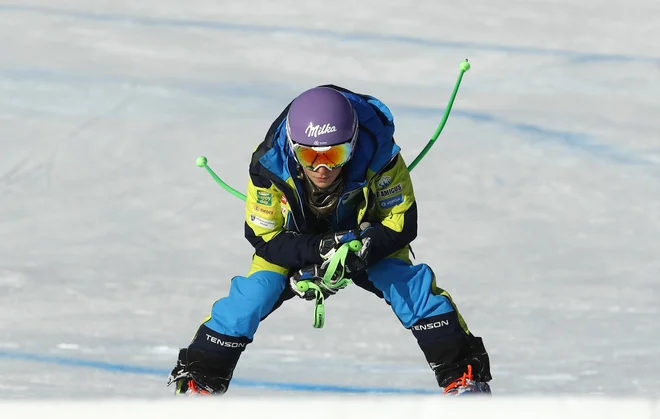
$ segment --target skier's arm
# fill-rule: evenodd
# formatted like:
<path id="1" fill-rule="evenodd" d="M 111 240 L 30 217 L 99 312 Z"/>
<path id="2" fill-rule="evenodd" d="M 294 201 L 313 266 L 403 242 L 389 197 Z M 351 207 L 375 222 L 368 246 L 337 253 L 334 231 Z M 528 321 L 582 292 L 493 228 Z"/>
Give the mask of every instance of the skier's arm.
<path id="1" fill-rule="evenodd" d="M 321 236 L 316 234 L 299 234 L 287 231 L 284 226 L 285 221 L 282 209 L 282 192 L 269 182 L 262 182 L 257 177 L 256 182 L 251 179 L 248 185 L 246 197 L 246 209 L 245 236 L 255 249 L 256 254 L 271 263 L 294 270 L 313 264 L 319 264 L 323 262 L 319 254 L 318 247 Z M 257 187 L 255 183 L 261 184 Z"/>
<path id="2" fill-rule="evenodd" d="M 374 180 L 370 193 L 374 193 L 375 205 L 368 217 L 373 227 L 363 233 L 363 237 L 371 237 L 371 244 L 367 261 L 370 265 L 394 253 L 410 244 L 417 237 L 417 210 L 411 178 L 406 165 L 402 157 L 398 155 Z"/>

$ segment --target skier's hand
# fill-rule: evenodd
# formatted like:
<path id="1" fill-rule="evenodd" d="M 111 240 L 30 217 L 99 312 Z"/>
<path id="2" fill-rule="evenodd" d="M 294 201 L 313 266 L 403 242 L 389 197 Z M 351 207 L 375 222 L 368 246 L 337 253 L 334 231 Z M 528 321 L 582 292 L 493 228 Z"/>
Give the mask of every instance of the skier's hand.
<path id="1" fill-rule="evenodd" d="M 311 265 L 293 273 L 289 280 L 289 285 L 293 292 L 300 297 L 307 300 L 314 300 L 316 296 L 314 288 L 310 287 L 301 287 L 304 288 L 309 288 L 303 291 L 299 287 L 299 283 L 302 282 L 309 281 L 320 289 L 324 297 L 325 298 L 335 294 L 341 289 L 343 289 L 346 285 L 335 287 L 329 287 L 324 283 L 323 278 L 326 272 L 325 268 L 319 265 Z M 338 273 L 335 273 L 331 281 L 333 284 L 337 281 L 341 280 Z"/>
<path id="2" fill-rule="evenodd" d="M 319 255 L 325 260 L 330 260 L 338 248 L 344 244 L 354 240 L 361 240 L 361 229 L 353 229 L 349 230 L 328 233 L 323 236 L 322 237 L 319 244 Z"/>
<path id="3" fill-rule="evenodd" d="M 367 258 L 371 242 L 370 237 L 364 237 L 364 233 L 371 227 L 369 223 L 362 223 L 359 229 L 350 230 L 328 233 L 321 238 L 319 245 L 319 254 L 324 260 L 323 267 L 327 266 L 329 262 L 340 247 L 344 244 L 354 240 L 358 240 L 362 242 L 362 248 L 357 252 L 349 252 L 346 258 L 345 265 L 347 276 L 348 277 L 357 272 L 367 268 Z"/>

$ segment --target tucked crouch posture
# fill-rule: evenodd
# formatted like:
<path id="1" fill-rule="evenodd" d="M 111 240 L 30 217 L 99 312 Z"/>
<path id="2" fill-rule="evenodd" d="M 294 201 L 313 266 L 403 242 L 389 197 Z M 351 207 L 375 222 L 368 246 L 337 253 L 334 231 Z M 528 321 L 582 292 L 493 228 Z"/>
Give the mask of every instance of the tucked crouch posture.
<path id="1" fill-rule="evenodd" d="M 490 393 L 488 382 L 491 378 L 488 356 L 481 339 L 471 333 L 448 293 L 439 287 L 432 269 L 426 264 L 412 264 L 410 257 L 410 244 L 417 236 L 417 208 L 410 175 L 394 138 L 393 116 L 385 104 L 372 96 L 355 93 L 333 84 L 308 89 L 292 101 L 272 124 L 264 140 L 253 154 L 249 170 L 250 180 L 247 189 L 245 235 L 255 249 L 249 274 L 232 278 L 229 295 L 213 304 L 211 314 L 199 328 L 190 345 L 180 351 L 178 361 L 169 378 L 169 384 L 176 383 L 176 393 L 224 394 L 227 390 L 240 355 L 252 341 L 260 322 L 287 300 L 295 296 L 307 299 L 315 298 L 311 291 L 303 292 L 296 286 L 298 281 L 314 281 L 328 297 L 339 290 L 327 287 L 322 280 L 329 259 L 342 244 L 352 240 L 362 241 L 362 248 L 346 257 L 346 274 L 355 284 L 385 300 L 405 328 L 412 331 L 444 394 Z"/>

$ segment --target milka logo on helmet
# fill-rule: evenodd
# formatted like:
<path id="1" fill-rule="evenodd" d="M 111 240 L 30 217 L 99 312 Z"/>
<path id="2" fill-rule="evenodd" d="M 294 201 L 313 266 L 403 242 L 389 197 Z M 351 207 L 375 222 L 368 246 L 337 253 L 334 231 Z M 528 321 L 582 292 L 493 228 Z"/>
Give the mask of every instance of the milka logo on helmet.
<path id="1" fill-rule="evenodd" d="M 315 138 L 322 135 L 329 133 L 336 132 L 337 128 L 334 126 L 327 123 L 324 125 L 314 125 L 311 121 L 305 131 L 308 137 L 313 137 Z"/>

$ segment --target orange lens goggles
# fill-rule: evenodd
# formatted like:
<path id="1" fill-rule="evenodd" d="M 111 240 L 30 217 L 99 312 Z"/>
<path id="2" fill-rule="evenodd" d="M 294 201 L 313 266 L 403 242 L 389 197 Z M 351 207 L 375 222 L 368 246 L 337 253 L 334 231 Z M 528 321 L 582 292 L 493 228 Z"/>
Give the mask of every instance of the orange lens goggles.
<path id="1" fill-rule="evenodd" d="M 350 160 L 352 152 L 351 142 L 347 142 L 338 145 L 321 147 L 309 147 L 298 144 L 293 145 L 293 151 L 298 162 L 302 166 L 313 171 L 322 166 L 332 170 L 341 167 Z"/>

